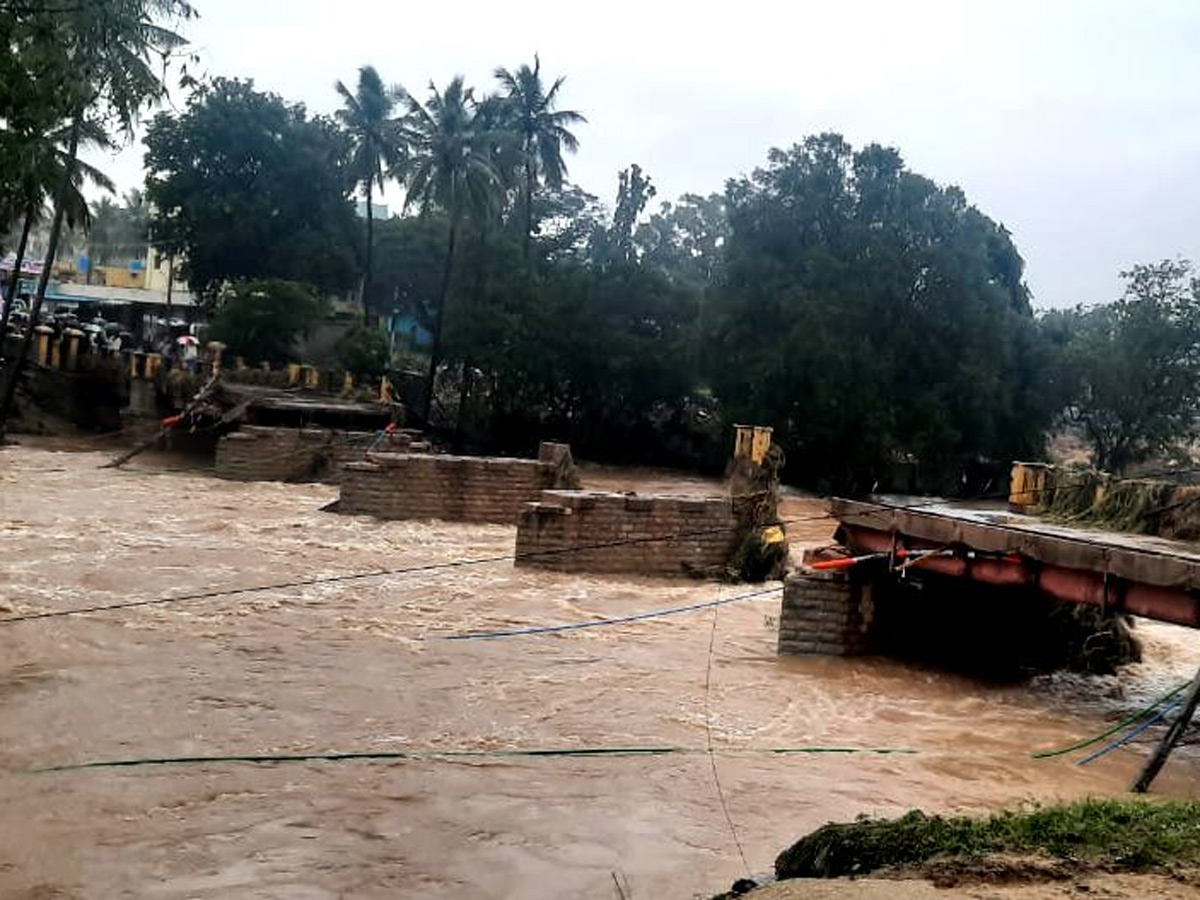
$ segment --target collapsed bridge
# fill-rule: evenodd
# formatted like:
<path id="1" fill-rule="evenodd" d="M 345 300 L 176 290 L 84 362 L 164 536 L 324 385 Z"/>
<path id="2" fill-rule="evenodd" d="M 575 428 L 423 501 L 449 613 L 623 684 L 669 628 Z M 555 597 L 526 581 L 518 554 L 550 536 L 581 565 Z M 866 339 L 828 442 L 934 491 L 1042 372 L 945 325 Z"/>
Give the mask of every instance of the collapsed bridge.
<path id="1" fill-rule="evenodd" d="M 1126 613 L 1191 627 L 1200 627 L 1200 546 L 1182 541 L 1062 525 L 1019 513 L 946 504 L 912 506 L 902 501 L 877 503 L 834 499 L 830 511 L 839 523 L 837 540 L 855 554 L 925 554 L 912 563 L 923 571 L 997 585 L 1035 590 L 1059 601 L 1091 604 L 1113 612 Z"/>
<path id="2" fill-rule="evenodd" d="M 875 652 L 881 645 L 897 643 L 895 633 L 913 614 L 911 607 L 897 615 L 894 597 L 898 588 L 934 582 L 959 599 L 939 609 L 943 615 L 978 605 L 963 589 L 972 584 L 1004 607 L 996 611 L 991 623 L 1025 622 L 1010 629 L 1037 628 L 1036 619 L 1024 619 L 1033 601 L 1049 600 L 1089 607 L 1107 616 L 1128 614 L 1194 628 L 1200 627 L 1200 545 L 1141 534 L 1130 534 L 1056 523 L 1001 507 L 891 496 L 870 501 L 831 499 L 829 511 L 838 524 L 834 546 L 807 552 L 804 565 L 786 580 L 779 624 L 779 652 L 848 655 Z"/>

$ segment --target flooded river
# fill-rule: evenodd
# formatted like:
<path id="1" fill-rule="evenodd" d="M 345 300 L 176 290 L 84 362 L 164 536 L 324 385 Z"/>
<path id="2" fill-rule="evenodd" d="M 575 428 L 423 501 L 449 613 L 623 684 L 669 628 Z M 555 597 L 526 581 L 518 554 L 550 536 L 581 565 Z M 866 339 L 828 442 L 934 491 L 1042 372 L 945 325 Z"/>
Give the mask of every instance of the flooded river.
<path id="1" fill-rule="evenodd" d="M 745 871 L 734 835 L 752 872 L 763 872 L 789 841 L 828 820 L 922 808 L 954 812 L 1123 791 L 1145 752 L 1116 753 L 1085 769 L 1064 758 L 1036 761 L 1031 754 L 1104 729 L 1111 714 L 1189 677 L 1200 652 L 1198 635 L 1165 626 L 1144 626 L 1148 660 L 1115 679 L 1048 678 L 1030 685 L 999 687 L 883 659 L 776 658 L 777 596 L 628 624 L 497 640 L 446 641 L 447 634 L 580 622 L 714 600 L 747 589 L 706 583 L 562 575 L 492 563 L 0 625 L 0 896 L 26 898 L 615 897 L 614 875 L 636 897 L 690 897 L 723 888 Z M 121 472 L 97 468 L 110 456 L 30 440 L 0 451 L 0 617 L 511 554 L 514 528 L 446 523 L 385 522 L 320 512 L 337 491 L 327 486 L 232 483 L 143 461 Z M 658 756 L 544 757 L 477 756 L 379 761 L 193 764 L 30 774 L 37 767 L 113 759 L 342 751 L 476 751 L 649 746 L 695 751 Z M 588 486 L 629 489 L 692 489 L 696 484 L 655 473 L 589 470 Z M 1197 795 L 1197 758 L 1187 749 L 1171 762 L 1155 787 L 1179 795 Z M 801 747 L 902 748 L 916 754 L 771 754 L 764 749 Z M 797 541 L 826 541 L 830 523 L 818 519 L 792 528 Z M 705 749 L 710 736 L 728 808 L 727 823 Z M 787 516 L 820 515 L 820 503 L 791 497 Z"/>

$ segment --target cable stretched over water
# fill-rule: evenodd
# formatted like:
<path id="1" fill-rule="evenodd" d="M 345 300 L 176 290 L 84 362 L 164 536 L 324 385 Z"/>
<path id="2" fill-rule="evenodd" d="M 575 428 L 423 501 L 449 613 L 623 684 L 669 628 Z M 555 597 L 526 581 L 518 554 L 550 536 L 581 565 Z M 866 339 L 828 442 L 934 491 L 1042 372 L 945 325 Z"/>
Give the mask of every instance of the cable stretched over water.
<path id="1" fill-rule="evenodd" d="M 1131 714 L 1100 734 L 1063 748 L 1031 754 L 1034 759 L 1050 758 L 1068 754 L 1089 747 L 1106 739 L 1154 712 L 1159 706 L 1170 700 L 1191 685 L 1190 679 L 1177 686 L 1154 701 L 1146 707 L 1136 712 Z"/>
<path id="2" fill-rule="evenodd" d="M 371 578 L 409 575 L 449 569 L 517 561 L 636 544 L 667 542 L 684 538 L 723 533 L 725 529 L 714 528 L 647 537 L 633 538 L 578 546 L 449 561 L 404 567 L 308 578 L 257 586 L 214 590 L 182 595 L 126 601 L 68 609 L 25 614 L 0 618 L 0 626 L 40 620 L 134 608 L 223 598 L 270 591 L 346 582 Z M 784 520 L 780 523 L 786 525 L 833 518 L 828 513 Z"/>
<path id="3" fill-rule="evenodd" d="M 654 543 L 718 533 L 724 529 L 706 529 L 644 538 L 636 538 L 519 554 L 510 554 L 406 567 L 310 578 L 251 587 L 233 588 L 174 596 L 127 601 L 62 610 L 55 610 L 0 618 L 0 626 L 57 618 L 168 604 L 216 599 L 270 591 L 337 583 L 371 578 L 397 576 L 526 559 L 643 543 Z M 894 511 L 913 511 L 951 502 L 939 498 L 913 504 L 895 504 L 880 500 L 873 501 L 878 505 Z M 827 513 L 781 520 L 780 524 L 787 525 L 835 518 Z M 1009 496 L 998 493 L 994 495 L 981 494 L 970 499 L 978 500 L 999 498 Z"/>
<path id="4" fill-rule="evenodd" d="M 719 603 L 712 606 L 712 619 L 706 663 L 704 690 L 704 720 L 706 740 L 706 748 L 715 789 L 726 824 L 737 850 L 747 877 L 751 878 L 751 874 L 745 852 L 729 809 L 717 766 L 713 742 L 710 700 L 712 667 L 715 645 L 715 640 L 719 610 Z M 718 587 L 718 601 L 720 598 L 720 591 Z"/>
<path id="5" fill-rule="evenodd" d="M 199 755 L 132 758 L 94 761 L 41 767 L 29 770 L 28 774 L 46 774 L 99 769 L 132 768 L 179 765 L 219 765 L 241 763 L 263 765 L 306 762 L 395 761 L 430 761 L 468 759 L 539 758 L 654 757 L 671 755 L 692 756 L 710 754 L 706 747 L 638 746 L 480 750 L 336 751 L 318 753 Z M 798 747 L 732 748 L 723 751 L 724 755 L 741 755 L 754 754 L 777 755 L 835 754 L 844 755 L 917 755 L 920 750 L 905 748 L 796 746 Z"/>
<path id="6" fill-rule="evenodd" d="M 783 587 L 774 587 L 716 600 L 619 617 L 594 620 L 579 623 L 485 632 L 471 632 L 441 636 L 440 639 L 459 641 L 464 640 L 504 638 L 561 632 L 613 625 L 667 616 L 716 607 L 730 603 L 780 593 Z"/>
<path id="7" fill-rule="evenodd" d="M 1176 698 L 1161 708 L 1149 719 L 1122 737 L 1110 743 L 1079 761 L 1077 765 L 1084 766 L 1097 760 L 1130 742 L 1178 707 L 1183 702 L 1183 698 Z"/>

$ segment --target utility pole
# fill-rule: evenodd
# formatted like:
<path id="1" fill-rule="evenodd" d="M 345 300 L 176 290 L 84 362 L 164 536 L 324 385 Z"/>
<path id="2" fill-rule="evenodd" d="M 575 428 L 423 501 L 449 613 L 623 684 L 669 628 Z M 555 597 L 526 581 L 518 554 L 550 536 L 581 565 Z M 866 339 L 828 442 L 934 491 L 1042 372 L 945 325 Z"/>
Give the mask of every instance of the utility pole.
<path id="1" fill-rule="evenodd" d="M 1182 737 L 1184 732 L 1191 721 L 1200 702 L 1200 672 L 1198 672 L 1187 695 L 1182 709 L 1167 731 L 1150 759 L 1131 788 L 1132 793 L 1145 793 L 1164 765 L 1173 749 Z"/>

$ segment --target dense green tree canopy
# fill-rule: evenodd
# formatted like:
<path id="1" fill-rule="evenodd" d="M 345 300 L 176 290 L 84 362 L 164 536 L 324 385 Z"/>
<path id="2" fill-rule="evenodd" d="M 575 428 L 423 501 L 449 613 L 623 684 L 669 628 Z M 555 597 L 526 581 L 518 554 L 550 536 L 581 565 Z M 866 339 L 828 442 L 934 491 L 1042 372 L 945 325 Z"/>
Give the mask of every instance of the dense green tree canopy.
<path id="1" fill-rule="evenodd" d="M 737 419 L 773 424 L 789 451 L 795 476 L 845 488 L 868 489 L 897 462 L 914 461 L 941 469 L 983 456 L 1007 460 L 1036 452 L 1050 411 L 1041 409 L 1026 361 L 1034 337 L 1029 295 L 1021 279 L 1022 262 L 1006 230 L 972 207 L 958 188 L 944 188 L 906 169 L 897 151 L 873 145 L 856 152 L 838 135 L 825 134 L 769 154 L 767 166 L 729 183 L 726 195 L 730 225 L 725 264 L 728 270 L 710 322 L 712 383 Z"/>
<path id="2" fill-rule="evenodd" d="M 588 455 L 680 461 L 664 448 L 697 435 L 717 446 L 712 422 L 748 421 L 775 426 L 797 482 L 854 491 L 892 485 L 897 464 L 943 475 L 948 485 L 972 463 L 1036 455 L 1053 416 L 1065 408 L 1087 431 L 1100 461 L 1118 468 L 1189 436 L 1200 379 L 1194 378 L 1195 287 L 1185 266 L 1142 267 L 1129 274 L 1130 294 L 1109 308 L 1034 317 L 1019 255 L 1008 232 L 969 203 L 963 193 L 908 170 L 897 150 L 872 144 L 858 150 L 829 133 L 769 153 L 765 165 L 711 196 L 689 194 L 654 209 L 655 185 L 636 163 L 621 172 L 613 208 L 565 181 L 564 153 L 574 151 L 580 113 L 558 108 L 563 79 L 545 85 L 535 65 L 495 71 L 500 93 L 478 96 L 460 76 L 418 99 L 365 65 L 354 88 L 336 84 L 343 107 L 335 119 L 316 118 L 245 81 L 218 79 L 195 90 L 182 112 L 157 116 L 147 136 L 147 182 L 155 244 L 186 259 L 184 273 L 194 289 L 213 301 L 224 284 L 235 288 L 217 316 L 226 336 L 241 328 L 254 357 L 281 358 L 318 308 L 285 280 L 310 284 L 319 296 L 356 287 L 361 257 L 368 261 L 368 314 L 409 314 L 434 336 L 421 399 L 434 427 L 469 427 L 479 449 L 527 450 L 538 437 L 567 437 Z M 90 82 L 95 108 L 122 125 L 163 88 L 143 66 L 147 46 L 170 56 L 178 45 L 170 31 L 138 44 L 135 26 L 121 33 L 139 62 L 123 76 L 89 43 L 103 86 Z M 14 128 L 87 138 L 76 92 L 35 123 L 0 82 L 0 141 L 12 146 Z M 402 185 L 406 215 L 361 227 L 348 200 L 359 187 L 370 200 L 390 177 Z M 338 352 L 364 372 L 381 368 L 384 344 L 362 327 L 345 339 Z M 180 0 L 128 0 L 126 27 L 140 15 L 191 14 Z M 105 204 L 93 242 L 99 247 L 122 243 L 119 208 Z M 1 215 L 12 216 L 15 172 L 33 186 L 32 168 L 23 163 L 0 175 Z M 0 38 L 11 48 L 36 45 L 30 20 L 0 22 Z M 0 74 L 25 85 L 34 53 L 25 52 L 19 64 L 0 58 Z M 70 22 L 82 47 L 96 22 L 89 6 Z M 27 193 L 45 198 L 52 176 Z M 46 67 L 62 63 L 42 42 Z M 279 315 L 279 336 L 265 325 Z"/>
<path id="3" fill-rule="evenodd" d="M 592 256 L 599 265 L 614 263 L 633 263 L 637 257 L 634 235 L 639 220 L 649 202 L 658 193 L 650 178 L 635 162 L 628 168 L 620 171 L 618 175 L 618 189 L 611 223 L 607 229 L 596 234 L 593 243 Z"/>
<path id="4" fill-rule="evenodd" d="M 468 361 L 484 375 L 480 383 L 486 409 L 473 437 L 478 446 L 528 453 L 539 437 L 569 440 L 586 456 L 625 460 L 664 459 L 651 425 L 655 416 L 679 409 L 687 400 L 695 379 L 688 357 L 696 313 L 695 296 L 675 286 L 659 273 L 633 264 L 614 264 L 601 268 L 584 261 L 565 260 L 547 269 L 529 286 L 517 239 L 498 239 L 486 245 L 487 260 L 468 252 L 448 304 L 445 359 L 451 366 Z"/>
<path id="5" fill-rule="evenodd" d="M 652 266 L 674 281 L 696 289 L 706 289 L 720 282 L 723 272 L 724 246 L 729 234 L 729 223 L 724 196 L 716 194 L 705 197 L 686 193 L 675 203 L 663 202 L 659 211 L 637 227 L 634 241 L 643 263 Z"/>
<path id="6" fill-rule="evenodd" d="M 185 254 L 187 282 L 200 294 L 211 299 L 222 282 L 250 278 L 280 278 L 307 283 L 326 293 L 348 290 L 356 283 L 359 270 L 360 231 L 350 198 L 356 184 L 349 139 L 330 119 L 308 117 L 303 106 L 287 104 L 276 95 L 256 91 L 250 81 L 218 79 L 194 92 L 182 113 L 157 115 L 146 135 L 147 195 L 157 211 L 152 225 L 157 241 Z"/>
<path id="7" fill-rule="evenodd" d="M 105 196 L 95 205 L 88 237 L 89 254 L 94 265 L 126 264 L 131 259 L 145 257 L 149 241 L 149 226 L 150 210 L 143 191 L 134 189 L 125 193 L 120 204 Z"/>
<path id="8" fill-rule="evenodd" d="M 572 184 L 564 184 L 560 189 L 541 191 L 534 200 L 534 217 L 538 225 L 536 248 L 544 261 L 551 264 L 567 261 L 581 261 L 589 258 L 598 236 L 607 230 L 608 213 L 600 199 Z"/>
<path id="9" fill-rule="evenodd" d="M 225 343 L 229 356 L 241 356 L 251 363 L 268 362 L 276 365 L 294 361 L 298 339 L 306 335 L 323 313 L 323 304 L 309 285 L 277 279 L 243 281 L 226 285 L 217 301 L 211 328 L 211 339 Z"/>
<path id="10" fill-rule="evenodd" d="M 1062 356 L 1056 371 L 1062 376 L 1069 399 L 1068 418 L 1080 425 L 1092 448 L 1097 466 L 1119 474 L 1132 464 L 1175 450 L 1177 445 L 1196 439 L 1200 422 L 1200 280 L 1195 279 L 1189 262 L 1167 260 L 1154 264 L 1137 266 L 1124 274 L 1126 294 L 1114 303 L 1048 315 L 1043 328 L 1057 334 Z"/>
<path id="11" fill-rule="evenodd" d="M 387 338 L 379 329 L 366 327 L 361 322 L 357 322 L 340 337 L 335 346 L 333 353 L 335 362 L 343 369 L 357 378 L 378 378 L 387 371 L 389 364 L 389 346 Z"/>
<path id="12" fill-rule="evenodd" d="M 375 232 L 376 273 L 374 277 L 378 299 L 377 311 L 384 315 L 397 314 L 414 316 L 425 329 L 432 330 L 436 316 L 444 264 L 447 224 L 445 217 L 437 213 L 421 216 L 396 216 L 377 224 Z"/>

